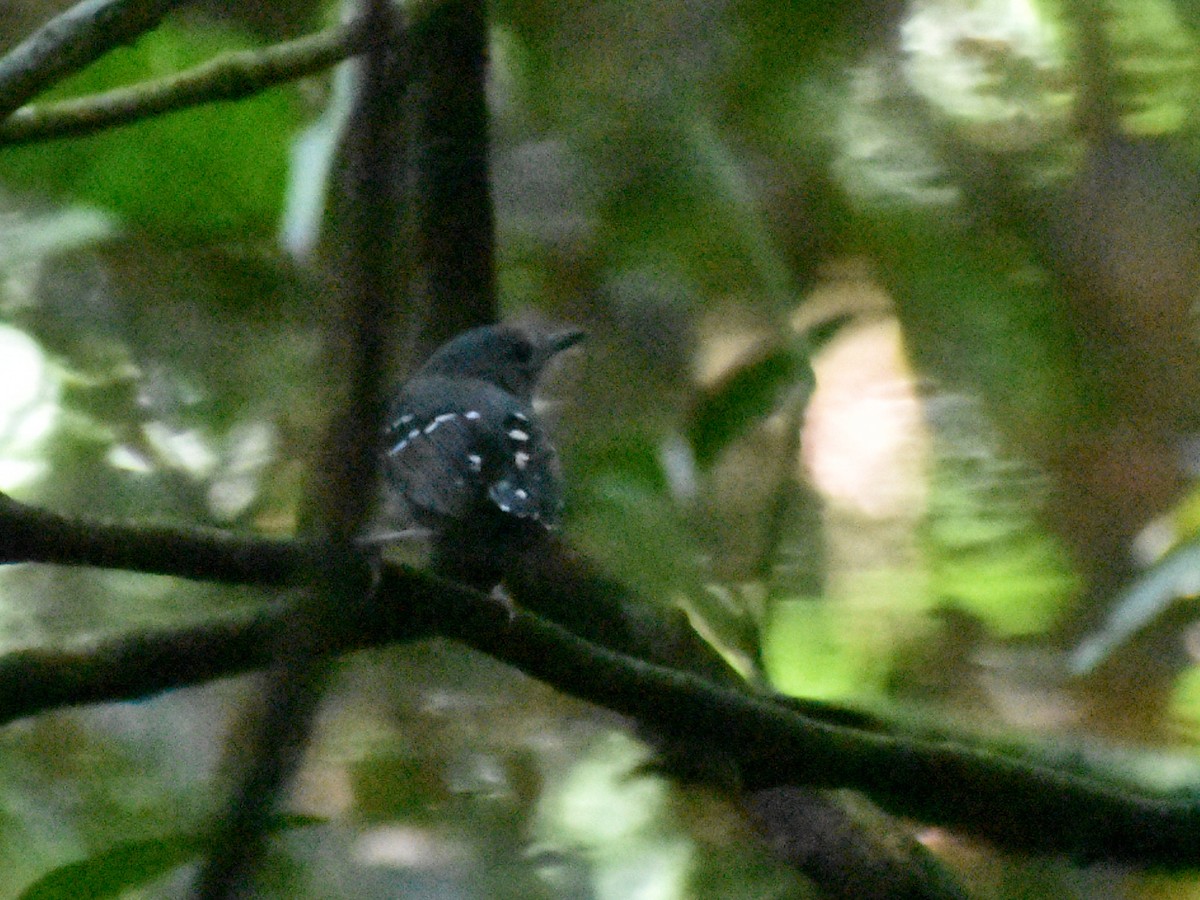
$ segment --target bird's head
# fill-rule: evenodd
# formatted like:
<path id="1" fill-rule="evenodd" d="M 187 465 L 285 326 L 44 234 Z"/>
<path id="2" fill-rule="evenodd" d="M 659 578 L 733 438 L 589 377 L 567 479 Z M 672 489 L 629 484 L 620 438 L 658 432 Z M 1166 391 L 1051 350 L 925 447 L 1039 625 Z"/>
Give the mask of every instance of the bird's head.
<path id="1" fill-rule="evenodd" d="M 420 376 L 436 375 L 459 378 L 474 378 L 493 384 L 527 402 L 548 362 L 559 353 L 578 343 L 585 336 L 583 331 L 572 329 L 541 333 L 528 331 L 513 325 L 500 324 L 478 327 L 464 332 L 440 347 L 418 372 Z"/>

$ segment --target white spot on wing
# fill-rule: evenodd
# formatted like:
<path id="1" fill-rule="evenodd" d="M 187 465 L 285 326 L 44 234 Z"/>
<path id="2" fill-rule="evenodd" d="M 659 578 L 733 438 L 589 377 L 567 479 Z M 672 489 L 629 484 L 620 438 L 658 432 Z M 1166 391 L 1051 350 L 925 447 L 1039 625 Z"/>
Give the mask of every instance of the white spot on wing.
<path id="1" fill-rule="evenodd" d="M 515 464 L 518 470 L 524 470 L 526 467 L 530 459 L 530 455 L 523 451 L 517 451 L 514 456 Z"/>
<path id="2" fill-rule="evenodd" d="M 514 428 L 508 432 L 508 436 L 515 441 L 524 442 L 529 439 L 529 435 L 527 432 L 520 429 Z"/>
<path id="3" fill-rule="evenodd" d="M 448 412 L 437 415 L 424 429 L 425 434 L 430 434 L 438 428 L 442 424 L 457 418 L 457 414 L 453 412 Z"/>
<path id="4" fill-rule="evenodd" d="M 499 509 L 503 512 L 508 513 L 512 513 L 512 504 L 505 499 L 512 485 L 508 479 L 502 479 L 496 483 L 494 489 L 491 493 L 496 502 Z"/>
<path id="5" fill-rule="evenodd" d="M 467 458 L 472 471 L 477 472 L 481 471 L 482 461 L 481 455 L 470 453 Z"/>
<path id="6" fill-rule="evenodd" d="M 464 413 L 464 417 L 468 420 L 475 421 L 481 419 L 481 413 L 476 410 L 470 410 Z"/>

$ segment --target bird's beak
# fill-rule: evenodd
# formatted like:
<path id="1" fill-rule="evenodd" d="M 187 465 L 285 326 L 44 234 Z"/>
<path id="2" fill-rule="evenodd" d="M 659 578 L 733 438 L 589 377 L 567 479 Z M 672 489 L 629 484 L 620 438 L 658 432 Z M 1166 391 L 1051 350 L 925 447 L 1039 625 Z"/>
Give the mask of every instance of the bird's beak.
<path id="1" fill-rule="evenodd" d="M 547 341 L 547 346 L 550 352 L 549 356 L 555 355 L 581 342 L 586 336 L 586 332 L 574 328 L 561 331 L 550 335 Z"/>

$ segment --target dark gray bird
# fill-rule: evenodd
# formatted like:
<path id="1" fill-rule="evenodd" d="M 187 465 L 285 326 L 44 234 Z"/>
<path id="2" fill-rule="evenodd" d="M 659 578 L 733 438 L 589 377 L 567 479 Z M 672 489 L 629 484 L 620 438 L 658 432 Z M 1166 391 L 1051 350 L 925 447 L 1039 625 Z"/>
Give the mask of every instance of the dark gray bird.
<path id="1" fill-rule="evenodd" d="M 584 334 L 575 329 L 538 335 L 510 325 L 492 325 L 466 331 L 441 347 L 407 382 L 392 405 L 385 430 L 384 473 L 402 518 L 432 533 L 432 566 L 439 574 L 488 590 L 496 584 L 512 551 L 559 525 L 562 511 L 561 477 L 556 452 L 532 408 L 532 394 L 548 361 L 581 340 Z"/>

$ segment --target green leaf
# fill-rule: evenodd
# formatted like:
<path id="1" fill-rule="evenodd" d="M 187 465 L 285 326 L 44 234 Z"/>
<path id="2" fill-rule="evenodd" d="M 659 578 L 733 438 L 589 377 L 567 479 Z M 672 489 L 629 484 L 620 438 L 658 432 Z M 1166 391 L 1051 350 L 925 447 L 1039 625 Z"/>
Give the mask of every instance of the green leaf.
<path id="1" fill-rule="evenodd" d="M 757 423 L 775 412 L 794 388 L 802 388 L 806 401 L 814 386 L 814 375 L 809 361 L 807 343 L 797 340 L 790 345 L 772 348 L 750 360 L 727 377 L 704 396 L 695 410 L 689 429 L 689 437 L 698 466 L 704 469 L 713 463 L 722 450 Z"/>
<path id="2" fill-rule="evenodd" d="M 867 697 L 879 693 L 892 664 L 891 655 L 895 638 L 889 628 L 887 612 L 870 604 L 834 605 L 817 598 L 805 597 L 775 602 L 771 608 L 769 621 L 763 635 L 763 662 L 771 684 L 785 694 L 825 700 Z M 893 571 L 880 576 L 894 594 L 917 594 L 922 589 L 918 579 L 906 577 L 905 573 Z"/>
<path id="3" fill-rule="evenodd" d="M 289 139 L 300 122 L 301 109 L 294 86 L 271 89 L 245 101 L 197 107 L 84 138 L 35 145 L 0 148 L 0 175 L 6 184 L 60 199 L 99 207 L 140 228 L 163 232 L 176 241 L 215 237 L 228 239 L 272 234 L 279 218 L 287 168 Z M 64 84 L 44 99 L 79 96 L 172 74 L 226 51 L 248 49 L 250 43 L 234 32 L 207 27 L 167 24 L 140 39 L 135 46 L 114 51 Z"/>
<path id="4" fill-rule="evenodd" d="M 95 900 L 118 896 L 126 891 L 147 885 L 178 867 L 199 858 L 208 846 L 208 835 L 199 833 L 184 833 L 146 840 L 121 842 L 95 855 L 60 867 L 48 873 L 29 886 L 20 896 L 19 900 Z M 307 827 L 324 822 L 320 818 L 301 815 L 281 815 L 273 818 L 268 830 L 272 833 Z"/>

